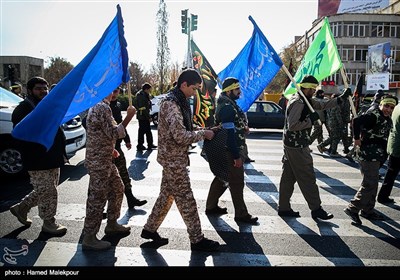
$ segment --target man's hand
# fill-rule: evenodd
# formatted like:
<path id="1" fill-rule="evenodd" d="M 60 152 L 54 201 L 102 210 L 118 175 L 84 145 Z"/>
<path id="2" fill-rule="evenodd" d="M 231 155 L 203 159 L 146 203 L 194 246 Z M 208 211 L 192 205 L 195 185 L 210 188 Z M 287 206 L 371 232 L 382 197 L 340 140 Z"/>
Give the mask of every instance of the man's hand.
<path id="1" fill-rule="evenodd" d="M 112 155 L 113 158 L 116 158 L 120 156 L 119 152 L 115 149 L 114 148 Z"/>
<path id="2" fill-rule="evenodd" d="M 129 142 L 125 144 L 127 145 L 126 146 L 129 151 L 132 147 L 132 144 Z"/>
<path id="3" fill-rule="evenodd" d="M 205 139 L 209 140 L 213 139 L 214 135 L 215 135 L 213 131 L 211 130 L 204 130 L 204 135 Z"/>
<path id="4" fill-rule="evenodd" d="M 136 108 L 132 106 L 128 106 L 127 111 L 127 117 L 133 118 L 132 117 L 136 114 Z"/>
<path id="5" fill-rule="evenodd" d="M 234 159 L 234 167 L 239 168 L 243 166 L 243 162 L 241 158 L 239 157 L 238 159 Z"/>

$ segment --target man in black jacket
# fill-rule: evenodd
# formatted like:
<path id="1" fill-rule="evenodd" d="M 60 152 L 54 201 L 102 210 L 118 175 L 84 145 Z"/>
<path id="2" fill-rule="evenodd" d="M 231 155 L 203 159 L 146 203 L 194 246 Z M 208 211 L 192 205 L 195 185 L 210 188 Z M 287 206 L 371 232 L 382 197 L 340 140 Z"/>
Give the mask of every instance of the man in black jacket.
<path id="1" fill-rule="evenodd" d="M 36 143 L 17 140 L 21 145 L 22 156 L 24 164 L 30 176 L 30 181 L 33 186 L 33 191 L 26 196 L 21 202 L 11 207 L 10 210 L 13 215 L 17 217 L 20 222 L 26 226 L 30 226 L 32 221 L 26 216 L 32 207 L 38 206 L 39 210 L 39 215 L 43 222 L 42 231 L 48 233 L 56 235 L 62 235 L 66 233 L 67 228 L 56 223 L 55 218 L 57 207 L 57 187 L 59 182 L 60 172 L 60 167 L 64 165 L 67 160 L 65 149 L 65 137 L 60 127 L 55 137 L 54 142 L 47 152 L 45 147 Z M 27 96 L 14 110 L 12 116 L 12 120 L 14 127 L 26 116 L 35 109 L 37 105 L 48 93 L 48 82 L 44 79 L 40 77 L 32 77 L 27 84 Z"/>
<path id="2" fill-rule="evenodd" d="M 138 132 L 138 139 L 137 150 L 142 151 L 146 149 L 144 145 L 144 136 L 146 135 L 147 144 L 147 148 L 149 151 L 158 147 L 153 143 L 153 137 L 150 125 L 151 119 L 150 113 L 151 107 L 151 102 L 149 94 L 150 94 L 151 86 L 148 82 L 142 85 L 142 89 L 136 94 L 136 101 L 137 117 L 139 125 Z"/>

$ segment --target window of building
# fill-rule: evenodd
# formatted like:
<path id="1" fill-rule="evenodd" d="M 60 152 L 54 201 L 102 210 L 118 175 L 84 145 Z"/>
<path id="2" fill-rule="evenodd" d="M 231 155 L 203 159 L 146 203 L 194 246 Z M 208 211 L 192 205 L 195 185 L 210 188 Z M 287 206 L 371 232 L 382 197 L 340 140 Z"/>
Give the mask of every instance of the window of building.
<path id="1" fill-rule="evenodd" d="M 348 46 L 344 45 L 342 47 L 342 56 L 341 54 L 342 61 L 354 61 L 355 54 L 354 53 L 354 46 L 346 45 Z"/>
<path id="2" fill-rule="evenodd" d="M 336 37 L 341 37 L 340 31 L 341 27 L 340 29 L 340 24 L 338 22 L 334 22 L 336 23 L 331 24 L 331 28 L 333 36 Z"/>
<path id="3" fill-rule="evenodd" d="M 346 29 L 347 37 L 354 37 L 354 26 L 355 25 L 349 24 L 344 26 L 348 27 Z"/>
<path id="4" fill-rule="evenodd" d="M 362 24 L 361 23 L 358 27 L 358 37 L 365 37 L 366 35 L 366 25 Z"/>
<path id="5" fill-rule="evenodd" d="M 384 33 L 383 30 L 384 32 L 384 26 L 382 24 L 376 23 L 372 23 L 372 26 L 371 37 L 383 37 Z"/>
<path id="6" fill-rule="evenodd" d="M 367 59 L 368 48 L 364 46 L 356 46 L 356 54 L 355 61 L 366 61 Z"/>

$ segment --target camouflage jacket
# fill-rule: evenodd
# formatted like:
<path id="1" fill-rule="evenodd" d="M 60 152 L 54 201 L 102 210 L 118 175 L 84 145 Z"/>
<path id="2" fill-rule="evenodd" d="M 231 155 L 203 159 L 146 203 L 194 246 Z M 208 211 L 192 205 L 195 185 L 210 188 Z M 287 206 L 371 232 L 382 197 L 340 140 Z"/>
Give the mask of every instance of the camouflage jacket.
<path id="1" fill-rule="evenodd" d="M 204 139 L 203 133 L 198 131 L 188 131 L 184 125 L 182 112 L 178 104 L 170 100 L 163 100 L 160 105 L 158 131 L 158 148 L 157 161 L 164 167 L 172 164 L 177 166 L 177 164 L 186 166 L 190 166 L 188 150 L 190 145 Z"/>
<path id="2" fill-rule="evenodd" d="M 298 148 L 303 148 L 309 146 L 310 140 L 310 134 L 312 126 L 311 118 L 310 120 L 309 116 L 310 112 L 309 112 L 308 108 L 305 108 L 306 104 L 302 97 L 297 93 L 291 97 L 288 103 L 286 113 L 285 124 L 284 128 L 283 137 L 284 145 L 291 147 Z M 316 110 L 325 110 L 334 107 L 338 105 L 337 98 L 335 98 L 328 101 L 325 100 L 309 99 L 311 106 Z M 303 109 L 306 113 L 303 120 L 302 115 L 304 114 Z"/>
<path id="3" fill-rule="evenodd" d="M 387 154 L 386 150 L 389 133 L 392 127 L 392 121 L 390 117 L 385 117 L 379 108 L 375 108 L 374 110 L 371 110 L 361 115 L 354 119 L 353 123 L 354 129 L 354 139 L 361 139 L 361 143 L 360 152 L 358 155 L 359 160 L 366 161 L 378 161 L 383 162 L 387 159 Z"/>
<path id="4" fill-rule="evenodd" d="M 112 112 L 108 100 L 103 100 L 90 109 L 87 118 L 87 131 L 86 154 L 85 167 L 90 171 L 109 170 L 112 164 L 112 154 L 115 146 L 116 140 L 125 137 L 125 128 L 121 123 L 118 126 L 112 115 Z"/>
<path id="5" fill-rule="evenodd" d="M 233 121 L 235 128 L 235 139 L 233 140 L 228 137 L 228 141 L 232 141 L 236 143 L 237 150 L 231 151 L 236 159 L 240 151 L 244 148 L 245 142 L 245 127 L 247 124 L 247 119 L 242 109 L 238 106 L 236 102 L 225 95 L 221 94 L 217 101 L 217 106 L 215 116 L 215 124 L 220 125 L 225 118 L 226 121 L 227 116 L 222 114 L 234 115 L 232 120 L 228 121 Z M 228 148 L 229 146 L 228 142 L 227 144 Z"/>

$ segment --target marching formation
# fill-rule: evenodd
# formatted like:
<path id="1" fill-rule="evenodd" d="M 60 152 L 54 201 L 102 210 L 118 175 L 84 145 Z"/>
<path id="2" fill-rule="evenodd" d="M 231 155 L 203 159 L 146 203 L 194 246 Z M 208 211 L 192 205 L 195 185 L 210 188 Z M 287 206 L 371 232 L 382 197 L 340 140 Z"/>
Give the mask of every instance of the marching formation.
<path id="1" fill-rule="evenodd" d="M 234 221 L 239 224 L 259 225 L 258 218 L 249 214 L 245 203 L 244 190 L 245 184 L 244 161 L 247 155 L 244 151 L 246 128 L 246 117 L 236 102 L 241 93 L 239 80 L 231 76 L 224 80 L 222 91 L 216 103 L 214 126 L 208 128 L 194 127 L 188 100 L 202 85 L 202 78 L 195 69 L 187 69 L 181 72 L 176 85 L 161 103 L 159 116 L 157 160 L 163 168 L 160 192 L 141 234 L 142 238 L 149 239 L 160 246 L 168 244 L 168 238 L 161 237 L 157 231 L 162 224 L 174 201 L 187 228 L 192 251 L 214 251 L 219 249 L 219 242 L 207 238 L 203 234 L 196 201 L 193 195 L 188 168 L 190 164 L 188 152 L 191 144 L 204 140 L 204 149 L 211 171 L 215 176 L 210 186 L 205 208 L 207 216 L 218 216 L 228 214 L 227 208 L 218 205 L 219 199 L 228 188 L 234 208 Z M 131 146 L 126 127 L 137 112 L 134 106 L 129 106 L 124 120 L 115 98 L 120 90 L 119 86 L 102 101 L 89 110 L 87 118 L 87 140 L 85 165 L 90 176 L 82 243 L 82 250 L 108 250 L 112 243 L 97 238 L 106 205 L 107 224 L 104 231 L 106 235 L 129 235 L 131 227 L 117 223 L 121 213 L 122 199 L 125 192 L 129 208 L 144 205 L 147 201 L 134 198 L 124 155 L 120 145 L 123 138 L 129 150 Z M 301 213 L 291 208 L 291 201 L 296 182 L 311 211 L 311 217 L 317 221 L 333 219 L 334 215 L 323 209 L 310 148 L 312 141 L 310 137 L 313 125 L 318 125 L 320 115 L 315 110 L 325 111 L 339 106 L 351 96 L 351 89 L 345 89 L 341 95 L 327 100 L 312 98 L 320 83 L 312 76 L 305 76 L 299 85 L 301 92 L 293 95 L 287 102 L 285 126 L 283 132 L 283 163 L 279 186 L 279 194 L 277 210 L 280 217 L 299 218 Z M 354 225 L 362 225 L 358 212 L 367 220 L 383 220 L 383 216 L 373 211 L 377 196 L 379 180 L 379 169 L 390 155 L 387 173 L 378 200 L 382 203 L 395 203 L 389 196 L 399 169 L 397 153 L 399 149 L 399 114 L 396 96 L 384 95 L 378 104 L 351 121 L 355 149 L 363 178 L 359 190 L 344 210 Z M 55 216 L 57 208 L 57 190 L 60 168 L 65 162 L 63 147 L 64 140 L 61 136 L 48 151 L 39 145 L 33 149 L 32 143 L 20 141 L 25 155 L 29 160 L 27 167 L 34 190 L 19 203 L 11 207 L 10 211 L 23 225 L 30 226 L 32 222 L 28 217 L 29 210 L 37 204 L 40 216 L 43 220 L 43 231 L 56 236 L 66 235 L 67 228 L 56 223 Z M 28 82 L 28 96 L 15 110 L 13 120 L 16 125 L 21 118 L 23 109 L 30 111 L 46 96 L 48 84 L 43 78 L 35 77 Z M 137 151 L 142 150 L 139 144 Z"/>

